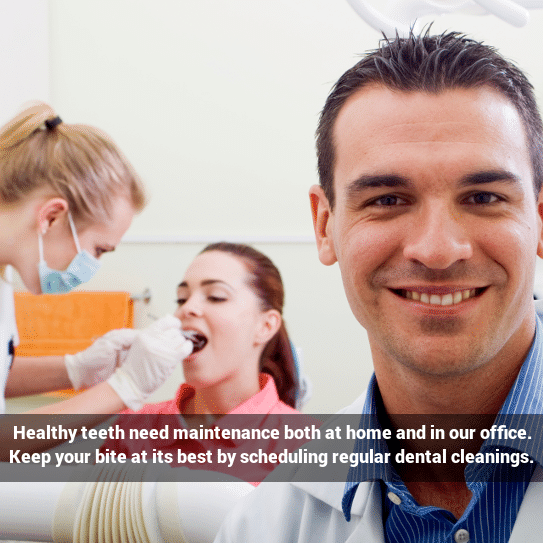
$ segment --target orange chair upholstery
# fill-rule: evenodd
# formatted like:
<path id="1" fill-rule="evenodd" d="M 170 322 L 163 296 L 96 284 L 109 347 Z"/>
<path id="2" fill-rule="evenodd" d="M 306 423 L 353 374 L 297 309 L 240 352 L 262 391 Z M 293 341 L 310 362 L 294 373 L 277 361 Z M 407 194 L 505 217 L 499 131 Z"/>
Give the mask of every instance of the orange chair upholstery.
<path id="1" fill-rule="evenodd" d="M 67 294 L 57 295 L 48 294 L 34 295 L 24 292 L 15 292 L 15 312 L 20 343 L 15 349 L 15 356 L 47 356 L 73 354 L 90 346 L 95 339 L 113 329 L 133 327 L 133 301 L 127 292 L 76 291 Z M 66 397 L 77 393 L 71 389 L 47 393 L 46 396 Z"/>
<path id="2" fill-rule="evenodd" d="M 133 304 L 129 294 L 125 292 L 93 292 L 77 291 L 61 295 L 44 294 L 39 296 L 21 292 L 15 293 L 15 310 L 20 342 L 15 351 L 16 356 L 46 356 L 72 354 L 87 348 L 96 339 L 112 329 L 133 327 Z"/>

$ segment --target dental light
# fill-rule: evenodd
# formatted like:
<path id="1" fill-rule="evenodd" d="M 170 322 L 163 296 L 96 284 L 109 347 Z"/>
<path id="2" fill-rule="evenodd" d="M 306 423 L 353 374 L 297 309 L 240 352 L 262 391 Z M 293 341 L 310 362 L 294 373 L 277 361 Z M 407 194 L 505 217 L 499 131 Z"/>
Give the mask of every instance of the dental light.
<path id="1" fill-rule="evenodd" d="M 444 14 L 454 12 L 460 12 L 475 15 L 492 14 L 510 24 L 517 27 L 521 27 L 527 24 L 529 20 L 529 9 L 543 8 L 543 0 L 389 0 L 384 5 L 384 9 L 380 11 L 374 7 L 366 0 L 346 0 L 361 18 L 373 28 L 382 32 L 388 37 L 395 37 L 397 32 L 400 36 L 408 35 L 410 27 L 415 26 L 417 19 L 423 16 Z"/>

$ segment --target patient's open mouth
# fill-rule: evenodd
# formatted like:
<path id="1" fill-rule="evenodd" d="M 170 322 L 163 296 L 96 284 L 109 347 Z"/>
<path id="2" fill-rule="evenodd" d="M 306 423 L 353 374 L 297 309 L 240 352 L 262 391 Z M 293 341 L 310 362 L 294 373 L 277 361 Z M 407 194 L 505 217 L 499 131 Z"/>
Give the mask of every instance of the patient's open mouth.
<path id="1" fill-rule="evenodd" d="M 207 343 L 207 338 L 201 333 L 190 330 L 183 330 L 182 332 L 185 337 L 190 340 L 193 344 L 193 349 L 192 354 L 202 350 Z"/>

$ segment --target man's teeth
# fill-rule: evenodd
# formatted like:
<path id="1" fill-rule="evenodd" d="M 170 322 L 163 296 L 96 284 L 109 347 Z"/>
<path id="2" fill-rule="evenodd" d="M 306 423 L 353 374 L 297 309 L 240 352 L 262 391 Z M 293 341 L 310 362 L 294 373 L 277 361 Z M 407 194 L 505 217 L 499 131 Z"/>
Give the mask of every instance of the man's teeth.
<path id="1" fill-rule="evenodd" d="M 439 305 L 443 306 L 454 305 L 473 297 L 476 295 L 476 289 L 468 289 L 442 295 L 422 293 L 406 290 L 402 291 L 406 298 L 432 305 Z"/>

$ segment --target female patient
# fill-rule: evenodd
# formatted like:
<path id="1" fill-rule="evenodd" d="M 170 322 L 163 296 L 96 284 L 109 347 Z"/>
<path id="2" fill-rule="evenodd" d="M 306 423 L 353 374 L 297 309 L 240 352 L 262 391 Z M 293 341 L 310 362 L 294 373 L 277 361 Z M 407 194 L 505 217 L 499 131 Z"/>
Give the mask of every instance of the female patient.
<path id="1" fill-rule="evenodd" d="M 199 452 L 216 448 L 254 447 L 254 443 L 235 443 L 230 440 L 185 440 L 181 443 L 172 439 L 172 426 L 198 428 L 233 423 L 252 427 L 272 424 L 276 427 L 290 415 L 299 413 L 295 409 L 298 381 L 292 349 L 282 317 L 284 293 L 280 273 L 268 257 L 248 246 L 223 242 L 207 246 L 192 262 L 177 289 L 177 310 L 175 314 L 181 321 L 184 331 L 194 331 L 196 343 L 204 346 L 183 360 L 184 381 L 174 399 L 160 403 L 145 405 L 139 414 L 152 416 L 138 417 L 122 417 L 121 426 L 158 428 L 170 425 L 169 439 L 137 441 L 107 442 L 102 449 L 109 448 L 129 455 L 135 451 L 159 449 L 164 453 L 170 451 L 175 461 L 178 447 L 185 452 Z M 251 414 L 280 415 L 273 417 L 246 417 Z M 178 415 L 178 417 L 159 417 L 159 415 Z M 209 470 L 209 466 L 191 466 Z M 253 471 L 250 480 L 257 480 Z M 229 415 L 246 415 L 238 418 Z"/>
<path id="2" fill-rule="evenodd" d="M 296 370 L 290 342 L 282 316 L 284 293 L 280 273 L 268 257 L 248 245 L 221 242 L 207 246 L 192 262 L 177 289 L 177 310 L 174 315 L 179 318 L 185 331 L 194 331 L 205 346 L 182 361 L 185 381 L 178 390 L 175 398 L 166 402 L 145 405 L 139 413 L 199 415 L 209 420 L 228 413 L 295 413 L 297 383 Z"/>

